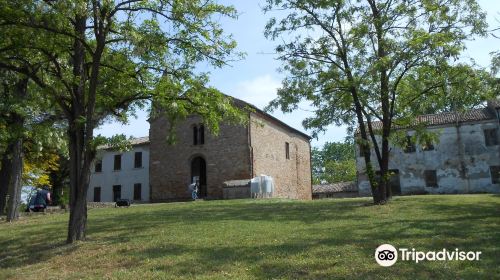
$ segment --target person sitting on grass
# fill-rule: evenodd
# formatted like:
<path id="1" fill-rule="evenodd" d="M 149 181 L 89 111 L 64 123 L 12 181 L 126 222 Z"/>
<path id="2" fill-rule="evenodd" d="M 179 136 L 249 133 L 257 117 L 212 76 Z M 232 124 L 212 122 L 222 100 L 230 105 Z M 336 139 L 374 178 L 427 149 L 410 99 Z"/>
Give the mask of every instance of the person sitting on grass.
<path id="1" fill-rule="evenodd" d="M 37 190 L 35 196 L 32 196 L 30 202 L 29 201 L 28 211 L 33 212 L 44 212 L 47 207 L 47 205 L 51 203 L 51 197 L 49 189 L 46 185 L 41 190 Z"/>

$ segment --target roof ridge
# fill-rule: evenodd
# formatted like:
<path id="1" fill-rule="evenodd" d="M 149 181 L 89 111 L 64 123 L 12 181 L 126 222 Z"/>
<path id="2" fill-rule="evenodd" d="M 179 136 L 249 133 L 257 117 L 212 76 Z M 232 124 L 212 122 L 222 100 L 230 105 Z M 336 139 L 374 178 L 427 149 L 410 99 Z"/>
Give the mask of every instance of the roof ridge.
<path id="1" fill-rule="evenodd" d="M 309 135 L 287 124 L 279 119 L 264 111 L 260 109 L 256 106 L 250 103 L 243 100 L 224 93 L 222 93 L 226 96 L 233 99 L 238 102 L 242 103 L 249 106 L 261 114 L 277 122 L 282 126 L 288 129 L 305 137 L 309 140 L 313 138 Z"/>
<path id="2" fill-rule="evenodd" d="M 419 115 L 415 117 L 409 125 L 400 125 L 394 124 L 394 129 L 399 129 L 410 128 L 414 125 L 420 124 L 424 124 L 427 126 L 431 126 L 446 125 L 457 122 L 457 118 L 452 121 L 451 122 L 450 117 L 457 116 L 456 114 L 458 113 L 458 122 L 461 123 L 474 122 L 494 119 L 496 117 L 492 115 L 490 108 L 486 106 L 487 107 L 476 108 L 470 109 L 462 112 L 460 111 L 443 112 L 430 114 Z M 374 129 L 380 129 L 381 120 L 371 122 Z"/>
<path id="3" fill-rule="evenodd" d="M 461 112 L 459 111 L 441 112 L 437 113 L 427 114 L 418 115 L 417 117 L 432 116 L 434 116 L 448 114 L 462 113 L 463 114 L 468 113 L 474 111 L 478 111 L 488 109 L 487 107 L 482 107 L 484 108 L 477 108 L 469 109 L 465 111 Z"/>

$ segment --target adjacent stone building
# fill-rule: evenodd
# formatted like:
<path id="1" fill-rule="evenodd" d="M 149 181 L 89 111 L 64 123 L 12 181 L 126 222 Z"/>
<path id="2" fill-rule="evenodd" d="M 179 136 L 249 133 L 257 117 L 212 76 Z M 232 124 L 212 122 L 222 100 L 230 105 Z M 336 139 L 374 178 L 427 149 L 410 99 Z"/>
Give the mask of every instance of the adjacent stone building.
<path id="1" fill-rule="evenodd" d="M 275 185 L 274 197 L 300 199 L 312 199 L 310 148 L 310 137 L 253 106 L 235 98 L 237 105 L 242 106 L 246 105 L 253 108 L 253 112 L 248 112 L 249 124 L 245 126 L 222 124 L 218 135 L 214 136 L 207 131 L 199 117 L 193 115 L 175 126 L 176 144 L 172 145 L 167 144 L 166 140 L 168 135 L 168 123 L 166 119 L 161 117 L 150 120 L 150 167 L 151 201 L 156 202 L 190 199 L 190 194 L 187 190 L 187 186 L 197 177 L 200 182 L 200 196 L 210 199 L 222 199 L 224 182 L 235 180 L 248 180 L 255 176 L 263 174 L 273 177 Z"/>
<path id="2" fill-rule="evenodd" d="M 411 137 L 408 138 L 408 144 L 404 149 L 392 145 L 390 153 L 390 169 L 393 174 L 390 181 L 392 191 L 396 194 L 451 193 L 500 193 L 500 140 L 499 136 L 500 122 L 500 101 L 490 101 L 486 107 L 462 113 L 445 113 L 421 116 L 417 119 L 418 123 L 426 125 L 427 129 L 439 135 L 439 141 L 421 146 L 411 142 Z M 358 187 L 360 195 L 371 195 L 369 182 L 365 170 L 365 164 L 358 147 L 357 152 Z M 373 167 L 378 166 L 375 155 L 372 150 Z M 380 128 L 382 124 L 374 121 L 373 125 L 375 129 Z M 415 131 L 407 130 L 407 136 L 413 135 Z"/>
<path id="3" fill-rule="evenodd" d="M 91 173 L 88 193 L 87 198 L 87 202 L 113 202 L 119 199 L 126 199 L 137 202 L 148 202 L 150 193 L 149 184 L 149 137 L 135 138 L 131 141 L 132 149 L 126 152 L 121 152 L 105 147 L 99 150 L 96 158 L 91 167 Z"/>

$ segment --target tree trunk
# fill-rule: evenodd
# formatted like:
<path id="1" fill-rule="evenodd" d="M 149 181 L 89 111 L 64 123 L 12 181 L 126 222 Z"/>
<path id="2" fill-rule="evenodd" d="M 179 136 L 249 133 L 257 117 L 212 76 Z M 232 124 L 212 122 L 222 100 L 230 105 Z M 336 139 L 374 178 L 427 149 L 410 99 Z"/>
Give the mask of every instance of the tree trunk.
<path id="1" fill-rule="evenodd" d="M 380 203 L 385 203 L 391 197 L 392 193 L 389 189 L 388 185 L 389 181 L 389 143 L 390 125 L 387 120 L 384 120 L 383 124 L 382 139 L 381 160 L 379 164 L 380 166 L 379 190 Z"/>
<path id="2" fill-rule="evenodd" d="M 85 125 L 82 119 L 85 119 L 85 109 L 87 101 L 85 97 L 85 82 L 87 79 L 87 74 L 85 68 L 85 49 L 81 41 L 85 36 L 85 31 L 87 20 L 86 16 L 76 15 L 74 22 L 75 33 L 80 39 L 75 38 L 73 48 L 73 52 L 71 60 L 73 75 L 78 78 L 73 85 L 71 104 L 71 112 L 68 118 L 69 127 L 68 131 L 70 160 L 69 164 L 70 182 L 70 193 L 69 197 L 70 213 L 68 228 L 67 243 L 72 243 L 78 240 L 84 240 L 87 220 L 86 195 L 89 177 L 84 175 L 89 173 L 89 170 L 85 170 L 84 158 L 85 148 Z"/>
<path id="3" fill-rule="evenodd" d="M 380 204 L 380 197 L 378 194 L 378 187 L 377 189 L 378 184 L 373 170 L 373 166 L 371 162 L 371 152 L 370 147 L 368 143 L 368 137 L 366 127 L 363 118 L 362 106 L 359 100 L 357 95 L 357 91 L 352 87 L 351 92 L 353 93 L 353 97 L 355 106 L 355 110 L 357 117 L 359 127 L 362 141 L 361 146 L 360 144 L 362 153 L 365 163 L 366 173 L 368 177 L 370 184 L 372 195 L 373 201 L 374 199 L 374 204 Z"/>
<path id="4" fill-rule="evenodd" d="M 7 211 L 7 221 L 10 222 L 17 220 L 19 217 L 20 202 L 21 198 L 22 178 L 23 161 L 22 150 L 22 139 L 20 136 L 12 145 L 12 161 L 10 176 L 8 176 L 9 196 Z"/>
<path id="5" fill-rule="evenodd" d="M 9 197 L 7 204 L 7 221 L 11 222 L 17 220 L 19 217 L 19 212 L 21 196 L 23 163 L 23 135 L 25 120 L 23 116 L 16 112 L 12 112 L 8 122 L 8 128 L 12 134 L 12 142 L 9 143 L 7 150 L 7 155 L 10 161 L 10 172 L 6 173 L 7 183 L 7 189 Z M 19 100 L 26 98 L 28 87 L 28 79 L 24 78 L 16 83 L 14 87 L 13 97 Z"/>
<path id="6" fill-rule="evenodd" d="M 83 156 L 84 152 L 84 134 L 83 129 L 80 124 L 70 125 L 69 133 L 70 169 L 70 215 L 68 229 L 67 243 L 72 243 L 77 240 L 84 240 L 85 238 L 86 223 L 87 219 L 87 208 L 86 199 L 89 180 L 89 170 L 85 168 Z"/>
<path id="7" fill-rule="evenodd" d="M 12 162 L 10 156 L 13 153 L 6 150 L 2 156 L 0 171 L 0 215 L 5 215 L 6 213 L 6 202 L 8 191 L 8 185 L 9 175 L 11 172 Z"/>

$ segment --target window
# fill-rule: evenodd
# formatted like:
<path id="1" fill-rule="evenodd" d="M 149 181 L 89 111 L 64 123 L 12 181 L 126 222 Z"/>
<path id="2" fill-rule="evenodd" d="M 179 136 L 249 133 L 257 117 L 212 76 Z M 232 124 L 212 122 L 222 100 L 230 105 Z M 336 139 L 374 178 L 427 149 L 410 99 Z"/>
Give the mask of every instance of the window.
<path id="1" fill-rule="evenodd" d="M 193 145 L 203 145 L 204 143 L 204 125 L 202 124 L 193 126 Z"/>
<path id="2" fill-rule="evenodd" d="M 200 125 L 199 128 L 199 144 L 203 145 L 204 143 L 204 125 Z"/>
<path id="3" fill-rule="evenodd" d="M 142 152 L 135 152 L 134 164 L 134 168 L 141 168 L 142 166 Z"/>
<path id="4" fill-rule="evenodd" d="M 115 155 L 114 158 L 114 168 L 115 172 L 117 170 L 121 170 L 121 155 Z"/>
<path id="5" fill-rule="evenodd" d="M 407 136 L 406 143 L 406 147 L 405 145 L 404 152 L 407 153 L 412 153 L 416 151 L 416 149 L 415 145 L 412 140 L 411 137 L 412 136 Z"/>
<path id="6" fill-rule="evenodd" d="M 492 184 L 500 184 L 500 166 L 490 166 L 490 170 L 491 176 Z"/>
<path id="7" fill-rule="evenodd" d="M 121 199 L 121 185 L 114 185 L 113 188 L 113 201 L 115 202 L 120 199 Z"/>
<path id="8" fill-rule="evenodd" d="M 95 165 L 95 170 L 96 174 L 98 172 L 102 172 L 102 160 L 96 160 Z"/>
<path id="9" fill-rule="evenodd" d="M 193 145 L 198 145 L 198 128 L 195 124 L 195 126 L 193 126 Z"/>
<path id="10" fill-rule="evenodd" d="M 498 129 L 485 129 L 484 131 L 485 141 L 485 145 L 487 146 L 491 146 L 498 145 Z"/>
<path id="11" fill-rule="evenodd" d="M 425 141 L 427 142 L 423 145 L 422 150 L 425 151 L 430 151 L 434 150 L 434 147 L 431 141 Z"/>
<path id="12" fill-rule="evenodd" d="M 290 159 L 289 143 L 287 142 L 285 142 L 285 147 L 286 159 Z"/>
<path id="13" fill-rule="evenodd" d="M 134 183 L 134 200 L 139 200 L 143 199 L 141 197 L 141 189 L 142 187 L 140 183 L 136 183 L 135 185 Z"/>
<path id="14" fill-rule="evenodd" d="M 94 187 L 94 196 L 93 201 L 96 202 L 100 202 L 101 200 L 101 187 Z"/>
<path id="15" fill-rule="evenodd" d="M 424 175 L 426 186 L 426 187 L 430 187 L 437 188 L 438 186 L 437 178 L 437 174 L 436 170 L 426 170 L 424 171 Z"/>

